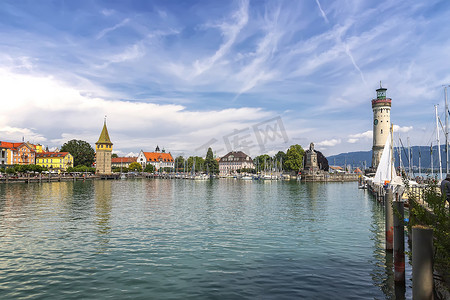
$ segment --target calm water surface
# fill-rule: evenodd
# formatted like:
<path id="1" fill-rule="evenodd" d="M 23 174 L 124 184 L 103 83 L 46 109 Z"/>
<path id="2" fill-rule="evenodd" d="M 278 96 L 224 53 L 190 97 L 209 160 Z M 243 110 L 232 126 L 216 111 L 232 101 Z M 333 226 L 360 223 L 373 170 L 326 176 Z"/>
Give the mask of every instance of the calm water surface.
<path id="1" fill-rule="evenodd" d="M 377 204 L 367 192 L 357 189 L 357 183 L 335 183 L 261 182 L 226 180 L 207 181 L 144 179 L 140 180 L 67 182 L 33 184 L 0 184 L 0 299 L 7 299 L 245 299 L 394 299 L 391 258 L 384 255 L 384 208 Z M 407 284 L 405 297 L 410 298 L 411 269 L 407 261 Z"/>

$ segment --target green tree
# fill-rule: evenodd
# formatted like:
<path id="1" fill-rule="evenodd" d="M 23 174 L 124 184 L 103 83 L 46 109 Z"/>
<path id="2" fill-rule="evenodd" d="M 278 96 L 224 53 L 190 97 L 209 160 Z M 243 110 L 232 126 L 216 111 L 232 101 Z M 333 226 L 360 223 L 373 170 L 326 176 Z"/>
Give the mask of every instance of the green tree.
<path id="1" fill-rule="evenodd" d="M 176 171 L 178 172 L 182 172 L 184 169 L 185 160 L 183 156 L 179 156 L 175 158 L 175 163 L 174 161 Z"/>
<path id="2" fill-rule="evenodd" d="M 155 167 L 151 164 L 149 164 L 151 163 L 147 164 L 143 171 L 149 173 L 153 173 L 155 171 Z"/>
<path id="3" fill-rule="evenodd" d="M 276 163 L 276 166 L 278 170 L 283 170 L 285 169 L 284 166 L 286 159 L 286 153 L 282 152 L 284 151 L 280 151 L 275 155 L 274 159 Z"/>
<path id="4" fill-rule="evenodd" d="M 18 173 L 17 172 L 15 167 L 10 167 L 6 169 L 6 173 L 10 175 Z"/>
<path id="5" fill-rule="evenodd" d="M 207 151 L 206 157 L 204 162 L 205 168 L 204 166 L 205 170 L 206 171 L 213 174 L 218 174 L 219 172 L 219 166 L 218 162 L 214 157 L 212 149 L 209 147 Z"/>
<path id="6" fill-rule="evenodd" d="M 188 170 L 189 172 L 193 171 L 194 167 L 194 161 L 195 163 L 195 172 L 202 172 L 204 169 L 204 159 L 201 157 L 197 156 L 193 157 L 192 156 L 187 159 L 187 164 Z"/>
<path id="7" fill-rule="evenodd" d="M 60 152 L 69 152 L 73 156 L 74 162 L 74 167 L 80 165 L 91 166 L 95 159 L 95 152 L 89 143 L 81 140 L 76 140 L 74 139 L 64 144 L 61 148 Z"/>
<path id="8" fill-rule="evenodd" d="M 126 173 L 128 172 L 128 168 L 126 167 L 114 167 L 113 169 L 112 167 L 112 172 L 117 173 Z"/>
<path id="9" fill-rule="evenodd" d="M 130 172 L 131 171 L 142 172 L 142 168 L 141 164 L 140 164 L 136 162 L 132 162 L 129 166 L 128 168 Z"/>
<path id="10" fill-rule="evenodd" d="M 302 147 L 300 145 L 296 144 L 291 146 L 290 147 L 287 151 L 285 160 L 284 165 L 284 169 L 290 171 L 298 171 L 302 168 L 303 162 L 304 151 Z"/>
<path id="11" fill-rule="evenodd" d="M 115 153 L 114 153 L 110 156 L 113 158 L 118 158 L 118 155 Z"/>
<path id="12" fill-rule="evenodd" d="M 253 159 L 253 162 L 258 172 L 264 172 L 264 171 L 269 169 L 271 164 L 272 159 L 269 155 L 265 154 L 258 156 Z"/>

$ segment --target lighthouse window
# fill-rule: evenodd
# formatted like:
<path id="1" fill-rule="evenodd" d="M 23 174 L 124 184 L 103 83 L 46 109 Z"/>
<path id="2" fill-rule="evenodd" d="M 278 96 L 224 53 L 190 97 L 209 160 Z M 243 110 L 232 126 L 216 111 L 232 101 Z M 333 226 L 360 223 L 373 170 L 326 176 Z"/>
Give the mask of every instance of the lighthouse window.
<path id="1" fill-rule="evenodd" d="M 383 130 L 381 128 L 381 134 L 383 134 Z"/>

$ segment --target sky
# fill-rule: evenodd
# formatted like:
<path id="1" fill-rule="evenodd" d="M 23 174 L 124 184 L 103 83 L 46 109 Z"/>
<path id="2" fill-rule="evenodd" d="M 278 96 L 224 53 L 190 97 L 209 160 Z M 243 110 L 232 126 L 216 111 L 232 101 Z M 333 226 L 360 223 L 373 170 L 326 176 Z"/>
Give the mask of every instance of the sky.
<path id="1" fill-rule="evenodd" d="M 0 0 L 0 141 L 29 141 L 54 149 L 73 139 L 85 140 L 94 146 L 106 121 L 114 152 L 120 156 L 137 154 L 141 151 L 152 151 L 158 146 L 176 156 L 205 155 L 209 146 L 218 157 L 232 150 L 244 151 L 251 156 L 286 151 L 290 145 L 298 144 L 307 149 L 311 143 L 326 156 L 347 152 L 371 150 L 373 121 L 371 103 L 381 82 L 392 102 L 391 121 L 395 126 L 394 138 L 415 145 L 437 144 L 435 105 L 440 119 L 445 124 L 445 85 L 450 85 L 450 0 L 401 1 L 249 0 L 232 1 L 136 0 L 126 1 Z"/>

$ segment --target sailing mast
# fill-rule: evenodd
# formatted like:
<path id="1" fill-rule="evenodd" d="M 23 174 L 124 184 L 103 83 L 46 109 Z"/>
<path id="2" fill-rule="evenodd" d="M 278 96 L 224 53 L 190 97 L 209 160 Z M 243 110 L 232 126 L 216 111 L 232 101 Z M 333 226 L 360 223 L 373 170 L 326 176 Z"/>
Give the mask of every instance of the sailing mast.
<path id="1" fill-rule="evenodd" d="M 437 105 L 435 105 L 436 124 L 437 136 L 438 150 L 439 164 L 440 180 L 442 180 L 442 165 L 440 149 L 439 129 L 438 124 L 438 120 Z"/>
<path id="2" fill-rule="evenodd" d="M 411 180 L 412 177 L 411 164 L 411 156 L 410 141 L 409 137 L 407 137 L 408 157 L 408 176 Z"/>
<path id="3" fill-rule="evenodd" d="M 391 164 L 390 169 L 391 174 L 390 175 L 390 180 L 392 181 L 394 178 L 393 173 L 395 169 L 394 168 L 395 164 L 394 163 L 394 159 L 393 142 L 393 125 L 391 122 L 390 131 L 390 137 L 391 141 L 390 148 Z"/>
<path id="4" fill-rule="evenodd" d="M 431 176 L 433 179 L 433 168 L 434 170 L 433 163 L 433 147 L 431 142 L 430 148 L 431 164 Z"/>
<path id="5" fill-rule="evenodd" d="M 446 149 L 446 172 L 448 175 L 449 171 L 449 149 L 448 144 L 449 146 L 448 135 L 448 117 L 449 109 L 448 111 L 447 92 L 447 86 L 444 87 L 445 101 L 445 131 Z"/>

